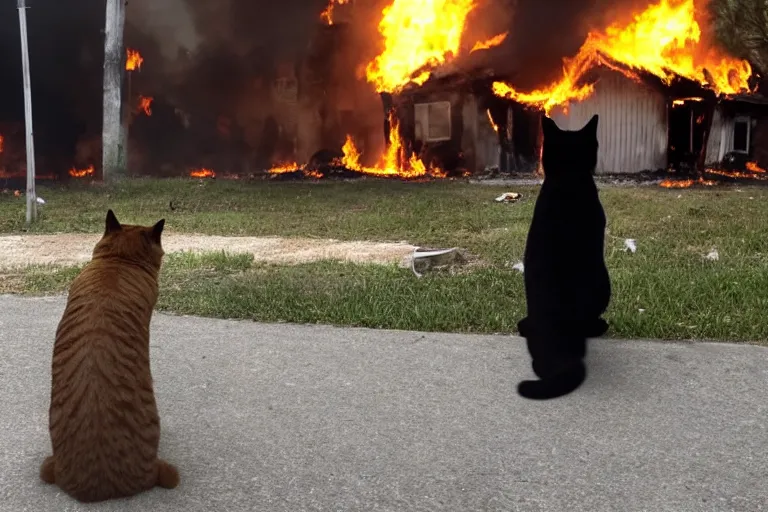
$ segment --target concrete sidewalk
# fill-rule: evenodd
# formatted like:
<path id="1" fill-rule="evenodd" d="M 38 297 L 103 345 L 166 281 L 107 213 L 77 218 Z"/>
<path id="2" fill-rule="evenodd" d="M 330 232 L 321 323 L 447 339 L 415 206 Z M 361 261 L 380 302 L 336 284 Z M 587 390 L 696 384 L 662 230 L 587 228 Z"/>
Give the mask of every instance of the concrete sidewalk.
<path id="1" fill-rule="evenodd" d="M 517 381 L 530 376 L 528 356 L 521 339 L 497 336 L 473 336 L 254 323 L 156 315 L 153 327 L 152 362 L 162 426 L 161 455 L 180 468 L 182 483 L 176 490 L 154 490 L 132 499 L 85 506 L 38 480 L 38 467 L 50 450 L 47 421 L 52 343 L 64 302 L 62 298 L 30 299 L 1 296 L 0 313 L 0 511 L 118 511 L 167 512 L 280 511 L 563 511 L 618 512 L 768 511 L 768 349 L 754 346 L 598 341 L 591 346 L 589 381 L 572 396 L 546 403 L 528 402 L 515 395 Z"/>

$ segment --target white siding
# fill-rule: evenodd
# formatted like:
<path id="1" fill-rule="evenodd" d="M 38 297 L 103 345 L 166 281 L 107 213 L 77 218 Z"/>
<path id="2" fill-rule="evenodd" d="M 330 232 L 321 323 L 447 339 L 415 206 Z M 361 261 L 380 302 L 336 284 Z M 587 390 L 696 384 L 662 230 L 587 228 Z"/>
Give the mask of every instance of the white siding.
<path id="1" fill-rule="evenodd" d="M 552 110 L 551 116 L 562 130 L 577 130 L 583 127 L 595 113 L 599 115 L 598 133 L 599 149 L 596 173 L 631 173 L 667 168 L 668 127 L 665 98 L 662 94 L 645 85 L 631 80 L 616 72 L 602 69 L 599 80 L 592 95 L 583 101 L 569 105 L 567 114 L 558 108 Z"/>
<path id="2" fill-rule="evenodd" d="M 718 107 L 715 111 L 707 147 L 707 151 L 705 161 L 705 165 L 710 166 L 721 162 L 725 154 L 733 150 L 734 124 L 734 118 L 724 116 Z"/>

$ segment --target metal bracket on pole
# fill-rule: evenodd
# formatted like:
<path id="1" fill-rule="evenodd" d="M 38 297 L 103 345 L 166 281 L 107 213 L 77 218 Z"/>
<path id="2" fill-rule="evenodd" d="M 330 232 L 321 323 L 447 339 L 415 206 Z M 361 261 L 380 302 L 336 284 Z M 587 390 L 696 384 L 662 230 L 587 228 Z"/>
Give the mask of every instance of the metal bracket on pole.
<path id="1" fill-rule="evenodd" d="M 20 33 L 22 52 L 22 63 L 24 98 L 25 114 L 27 177 L 26 198 L 26 222 L 28 226 L 37 219 L 37 200 L 35 186 L 35 157 L 32 118 L 31 87 L 28 42 L 26 16 L 26 0 L 17 0 L 17 6 L 19 14 Z"/>

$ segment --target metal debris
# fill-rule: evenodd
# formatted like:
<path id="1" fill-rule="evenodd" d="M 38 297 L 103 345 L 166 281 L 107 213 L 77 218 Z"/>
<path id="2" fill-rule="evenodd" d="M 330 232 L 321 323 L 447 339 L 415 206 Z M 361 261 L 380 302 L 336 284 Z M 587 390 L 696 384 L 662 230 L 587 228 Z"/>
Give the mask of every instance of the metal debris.
<path id="1" fill-rule="evenodd" d="M 443 249 L 435 249 L 415 248 L 411 260 L 411 266 L 412 270 L 417 277 L 421 278 L 427 270 L 437 267 L 442 267 L 447 266 L 455 262 L 457 258 L 457 248 Z"/>

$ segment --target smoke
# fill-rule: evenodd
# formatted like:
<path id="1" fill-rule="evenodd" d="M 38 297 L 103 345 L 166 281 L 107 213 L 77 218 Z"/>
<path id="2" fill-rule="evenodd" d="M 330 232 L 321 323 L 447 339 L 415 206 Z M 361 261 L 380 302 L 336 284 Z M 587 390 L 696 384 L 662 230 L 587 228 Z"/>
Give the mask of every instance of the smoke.
<path id="1" fill-rule="evenodd" d="M 653 0 L 517 0 L 511 25 L 510 35 L 504 45 L 505 51 L 501 60 L 494 68 L 508 72 L 514 76 L 515 86 L 523 90 L 535 88 L 555 80 L 562 74 L 563 57 L 575 56 L 591 30 L 601 30 L 615 20 L 625 18 L 637 9 L 651 4 Z"/>
<path id="2" fill-rule="evenodd" d="M 169 61 L 174 61 L 178 56 L 180 51 L 185 52 L 195 52 L 200 44 L 201 39 L 186 0 L 164 0 L 160 2 L 153 0 L 133 0 L 127 3 L 126 12 L 127 23 L 140 28 L 144 32 L 155 39 L 160 47 L 162 56 Z M 226 0 L 219 0 L 220 3 L 225 4 Z"/>

